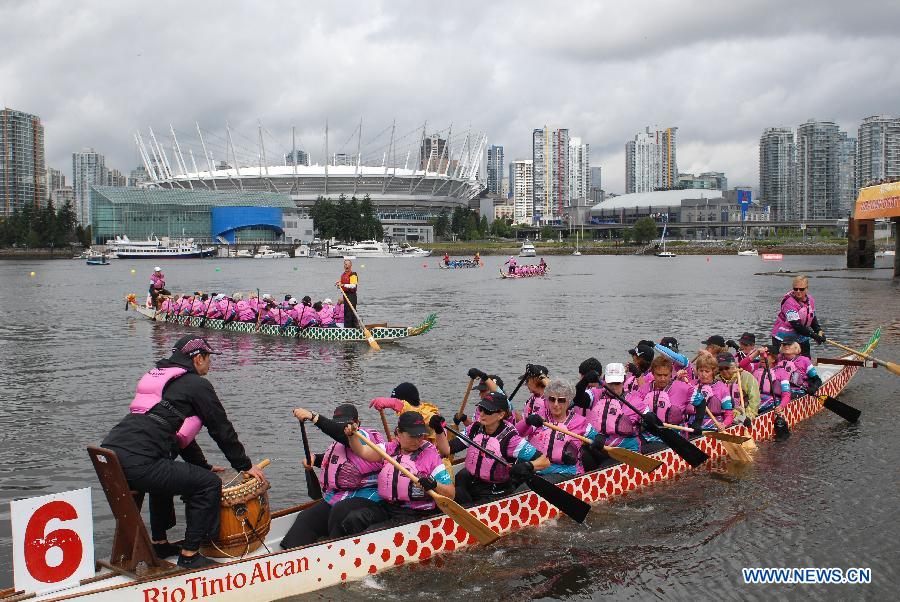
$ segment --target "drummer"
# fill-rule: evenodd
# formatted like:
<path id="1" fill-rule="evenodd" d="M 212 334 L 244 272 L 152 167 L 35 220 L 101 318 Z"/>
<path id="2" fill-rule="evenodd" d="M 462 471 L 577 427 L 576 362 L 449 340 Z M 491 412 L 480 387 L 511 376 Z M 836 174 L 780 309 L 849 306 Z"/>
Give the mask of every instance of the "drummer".
<path id="1" fill-rule="evenodd" d="M 366 513 L 352 511 L 364 509 L 371 517 L 387 520 L 388 514 L 378 493 L 378 475 L 383 465 L 383 460 L 367 461 L 353 452 L 344 430 L 347 425 L 352 424 L 364 435 L 376 445 L 384 446 L 384 439 L 376 429 L 361 429 L 357 408 L 352 403 L 337 406 L 331 419 L 301 407 L 292 412 L 301 421 L 310 421 L 334 441 L 323 454 L 316 454 L 313 460 L 314 467 L 320 468 L 319 481 L 323 491 L 323 499 L 317 503 L 299 513 L 280 545 L 283 550 L 313 543 L 320 537 L 334 538 L 352 535 L 363 531 L 369 524 L 358 522 L 358 518 Z M 314 468 L 304 460 L 304 468 L 308 469 Z"/>
<path id="2" fill-rule="evenodd" d="M 139 382 L 131 410 L 106 436 L 101 445 L 116 452 L 131 490 L 150 494 L 151 539 L 158 557 L 167 557 L 179 554 L 177 564 L 183 568 L 196 569 L 217 564 L 199 553 L 200 542 L 215 538 L 219 533 L 222 481 L 215 473 L 225 469 L 209 464 L 194 437 L 204 425 L 234 469 L 267 483 L 265 476 L 249 459 L 211 383 L 204 377 L 211 368 L 211 355 L 217 354 L 205 339 L 190 334 L 176 341 L 169 358 L 160 360 Z M 166 531 L 175 525 L 174 495 L 181 495 L 186 504 L 186 527 L 181 548 L 168 542 Z M 186 461 L 175 462 L 178 454 Z"/>

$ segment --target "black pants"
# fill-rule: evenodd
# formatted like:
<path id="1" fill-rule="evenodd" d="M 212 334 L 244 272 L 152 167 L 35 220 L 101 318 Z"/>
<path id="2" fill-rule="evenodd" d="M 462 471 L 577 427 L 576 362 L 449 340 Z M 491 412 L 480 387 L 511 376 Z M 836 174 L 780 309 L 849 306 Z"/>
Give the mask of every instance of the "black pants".
<path id="1" fill-rule="evenodd" d="M 151 297 L 152 304 L 155 308 L 158 304 L 158 297 L 161 295 L 171 295 L 170 291 L 164 288 L 160 289 L 156 289 L 151 285 L 149 289 L 149 293 Z"/>
<path id="2" fill-rule="evenodd" d="M 344 322 L 345 328 L 355 328 L 359 326 L 354 312 L 347 307 L 344 312 Z M 357 294 L 356 289 L 352 291 L 344 291 L 353 308 L 357 308 Z"/>
<path id="3" fill-rule="evenodd" d="M 797 341 L 800 345 L 801 349 L 801 355 L 805 356 L 811 359 L 811 339 L 807 339 L 806 341 Z M 772 338 L 772 344 L 780 346 L 782 342 L 774 336 Z"/>
<path id="4" fill-rule="evenodd" d="M 514 487 L 512 483 L 488 483 L 479 479 L 474 477 L 467 469 L 464 468 L 456 473 L 454 485 L 456 493 L 455 498 L 458 503 L 464 505 L 489 501 L 492 499 L 507 495 L 513 491 Z"/>
<path id="5" fill-rule="evenodd" d="M 182 548 L 189 551 L 199 550 L 201 542 L 217 538 L 219 531 L 222 482 L 218 475 L 204 468 L 184 462 L 178 462 L 166 458 L 156 459 L 133 455 L 121 450 L 116 451 L 129 485 L 133 490 L 149 494 L 151 538 L 156 541 L 165 539 L 167 530 L 175 526 L 174 495 L 181 495 L 186 505 L 186 527 Z"/>
<path id="6" fill-rule="evenodd" d="M 389 516 L 384 503 L 378 502 L 363 498 L 347 498 L 332 506 L 323 500 L 299 513 L 290 529 L 280 543 L 282 549 L 288 549 L 313 543 L 322 537 L 335 538 L 360 533 L 373 524 L 386 520 Z"/>

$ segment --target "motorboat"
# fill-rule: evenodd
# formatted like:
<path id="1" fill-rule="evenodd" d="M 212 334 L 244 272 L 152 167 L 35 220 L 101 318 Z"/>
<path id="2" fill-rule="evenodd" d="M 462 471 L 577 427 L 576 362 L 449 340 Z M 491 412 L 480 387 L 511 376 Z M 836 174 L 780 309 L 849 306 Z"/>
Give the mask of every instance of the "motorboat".
<path id="1" fill-rule="evenodd" d="M 94 256 L 86 258 L 86 265 L 109 265 L 109 258 L 105 255 L 98 256 Z"/>
<path id="2" fill-rule="evenodd" d="M 313 253 L 308 245 L 302 244 L 294 249 L 294 257 L 298 258 L 303 257 L 308 258 L 313 256 Z"/>
<path id="3" fill-rule="evenodd" d="M 277 259 L 288 258 L 290 254 L 283 252 L 273 250 L 267 246 L 263 245 L 259 247 L 257 254 L 252 255 L 254 259 Z"/>
<path id="4" fill-rule="evenodd" d="M 394 257 L 410 257 L 414 258 L 421 257 L 426 257 L 431 255 L 431 251 L 423 249 L 419 247 L 413 246 L 405 242 L 394 247 L 392 252 Z"/>
<path id="5" fill-rule="evenodd" d="M 237 251 L 235 257 L 238 258 L 253 258 L 254 256 L 253 252 L 250 250 L 246 249 L 242 249 Z"/>
<path id="6" fill-rule="evenodd" d="M 526 241 L 522 243 L 519 253 L 519 257 L 536 257 L 536 248 L 531 242 L 526 239 Z"/>
<path id="7" fill-rule="evenodd" d="M 391 251 L 389 244 L 372 240 L 366 240 L 349 244 L 337 244 L 330 247 L 328 251 L 328 257 L 333 258 L 356 258 L 361 257 L 365 258 L 376 257 L 394 257 Z"/>
<path id="8" fill-rule="evenodd" d="M 755 257 L 759 255 L 758 250 L 754 249 L 748 249 L 750 250 L 746 250 L 738 251 L 737 255 L 740 256 L 751 256 Z"/>
<path id="9" fill-rule="evenodd" d="M 159 238 L 152 236 L 143 241 L 130 241 L 127 236 L 116 236 L 114 240 L 108 240 L 106 244 L 107 250 L 112 256 L 122 259 L 154 259 L 177 258 L 192 258 L 209 257 L 215 255 L 216 251 L 214 247 L 201 248 L 192 238 L 182 239 L 172 239 L 168 237 Z"/>

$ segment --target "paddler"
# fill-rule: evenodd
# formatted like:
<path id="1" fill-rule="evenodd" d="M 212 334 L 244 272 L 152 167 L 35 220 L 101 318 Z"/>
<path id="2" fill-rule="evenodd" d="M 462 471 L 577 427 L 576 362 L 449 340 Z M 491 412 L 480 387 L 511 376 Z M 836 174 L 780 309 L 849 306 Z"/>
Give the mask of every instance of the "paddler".
<path id="1" fill-rule="evenodd" d="M 470 379 L 479 379 L 479 384 L 473 387 L 482 400 L 494 392 L 499 392 L 505 394 L 503 388 L 504 384 L 502 379 L 496 375 L 490 375 L 477 368 L 470 368 L 467 373 Z M 453 422 L 458 427 L 461 423 L 466 427 L 478 421 L 479 415 L 479 411 L 477 405 L 470 419 L 465 413 L 454 415 Z M 511 402 L 508 408 L 509 420 L 515 422 L 515 413 Z"/>
<path id="2" fill-rule="evenodd" d="M 150 494 L 151 538 L 158 556 L 167 557 L 179 553 L 177 564 L 190 570 L 217 564 L 198 552 L 201 542 L 217 538 L 219 530 L 222 481 L 214 472 L 223 470 L 208 463 L 194 436 L 204 426 L 234 469 L 266 482 L 265 476 L 249 459 L 211 383 L 204 377 L 211 368 L 211 355 L 218 354 L 204 338 L 188 335 L 176 341 L 169 358 L 158 361 L 156 367 L 141 378 L 129 414 L 118 423 L 103 440 L 102 447 L 115 450 L 131 490 Z M 186 527 L 181 548 L 169 543 L 166 532 L 175 525 L 174 495 L 181 495 L 186 505 Z M 175 462 L 178 454 L 186 461 Z"/>
<path id="3" fill-rule="evenodd" d="M 313 460 L 313 466 L 320 469 L 319 480 L 323 494 L 321 501 L 300 512 L 280 544 L 283 550 L 313 543 L 320 537 L 335 538 L 347 536 L 362 532 L 371 522 L 360 522 L 359 518 L 368 514 L 379 522 L 390 518 L 378 492 L 378 475 L 384 463 L 380 458 L 374 461 L 366 460 L 354 453 L 345 432 L 345 427 L 350 424 L 375 444 L 384 446 L 384 438 L 376 429 L 361 429 L 357 408 L 352 404 L 341 404 L 335 410 L 331 419 L 304 408 L 297 408 L 292 412 L 299 421 L 309 421 L 334 440 L 323 454 L 316 454 Z M 312 468 L 304 458 L 303 464 L 306 469 Z"/>
<path id="4" fill-rule="evenodd" d="M 815 391 L 822 385 L 822 381 L 809 357 L 801 354 L 802 346 L 797 335 L 791 334 L 783 334 L 777 366 L 787 371 L 790 376 L 792 396 L 801 396 L 806 394 L 808 389 Z"/>
<path id="5" fill-rule="evenodd" d="M 400 414 L 395 432 L 395 437 L 391 442 L 378 446 L 419 478 L 419 486 L 388 462 L 384 462 L 377 479 L 378 494 L 384 502 L 385 515 L 373 512 L 368 508 L 358 509 L 349 513 L 346 519 L 366 528 L 386 520 L 393 522 L 406 522 L 418 520 L 435 512 L 436 504 L 427 491 L 432 490 L 439 494 L 453 499 L 456 492 L 449 473 L 436 448 L 426 437 L 428 427 L 420 413 L 411 411 Z M 344 429 L 352 451 L 363 460 L 371 462 L 381 461 L 381 456 L 353 434 L 359 429 L 356 424 L 351 423 Z"/>
<path id="6" fill-rule="evenodd" d="M 511 275 L 515 275 L 517 272 L 516 268 L 517 264 L 517 259 L 512 254 L 504 264 L 509 266 L 508 269 L 508 273 Z"/>
<path id="7" fill-rule="evenodd" d="M 165 277 L 160 266 L 156 266 L 150 277 L 150 281 L 149 294 L 151 298 L 151 302 L 154 309 L 158 308 L 159 304 L 158 298 L 162 295 L 169 296 L 172 294 L 165 287 Z"/>
<path id="8" fill-rule="evenodd" d="M 446 432 L 443 428 L 444 420 L 436 406 L 430 403 L 421 401 L 417 387 L 410 382 L 403 382 L 396 386 L 391 392 L 389 397 L 381 397 L 375 398 L 370 402 L 369 407 L 381 411 L 388 409 L 394 410 L 398 415 L 408 412 L 417 412 L 422 416 L 427 426 L 426 437 L 438 450 L 442 456 L 447 457 L 451 454 Z"/>
<path id="9" fill-rule="evenodd" d="M 477 266 L 481 264 L 481 260 L 480 253 L 476 251 L 473 259 L 475 266 Z"/>
<path id="10" fill-rule="evenodd" d="M 758 355 L 758 350 L 756 346 L 756 338 L 755 334 L 749 332 L 745 332 L 737 339 L 737 349 L 734 355 L 737 362 L 744 368 L 743 360 L 751 357 L 751 365 L 743 369 L 752 371 L 756 368 L 755 364 L 759 362 Z"/>
<path id="11" fill-rule="evenodd" d="M 810 338 L 820 344 L 825 342 L 824 332 L 817 319 L 815 299 L 808 293 L 809 286 L 807 277 L 801 275 L 794 278 L 792 282 L 792 290 L 783 296 L 772 332 L 773 344 L 781 344 L 787 335 L 795 335 L 803 356 L 810 357 Z"/>
<path id="12" fill-rule="evenodd" d="M 674 363 L 667 355 L 660 354 L 655 357 L 651 363 L 651 370 L 653 377 L 650 389 L 643 397 L 639 404 L 635 404 L 642 412 L 649 411 L 655 414 L 661 422 L 677 425 L 684 424 L 692 398 L 693 388 L 681 380 L 673 379 Z M 651 433 L 643 432 L 640 436 L 646 443 L 661 443 L 660 439 Z"/>
<path id="13" fill-rule="evenodd" d="M 786 370 L 777 366 L 779 349 L 778 345 L 771 345 L 761 348 L 759 355 L 761 359 L 759 365 L 753 373 L 754 380 L 759 383 L 760 399 L 759 414 L 773 409 L 780 413 L 783 407 L 787 406 L 791 399 L 790 375 Z"/>
<path id="14" fill-rule="evenodd" d="M 444 256 L 443 257 L 443 262 L 445 266 L 449 266 L 450 262 L 450 257 L 448 252 L 445 252 Z"/>
<path id="15" fill-rule="evenodd" d="M 358 289 L 358 274 L 352 270 L 352 261 L 346 258 L 343 263 L 344 270 L 336 284 L 343 291 L 353 308 L 359 309 L 357 306 L 358 302 L 357 295 Z M 359 326 L 354 311 L 347 311 L 344 316 L 344 324 L 346 328 L 355 328 Z"/>
<path id="16" fill-rule="evenodd" d="M 727 352 L 722 352 L 717 357 L 719 369 L 718 377 L 729 387 L 735 412 L 734 422 L 744 424 L 748 429 L 751 421 L 757 417 L 760 405 L 760 392 L 758 384 L 752 373 L 741 369 L 738 365 L 733 355 Z M 743 412 L 741 412 L 741 400 L 743 400 Z"/>
<path id="17" fill-rule="evenodd" d="M 546 412 L 546 401 L 544 397 L 545 386 L 549 383 L 549 370 L 544 366 L 536 364 L 526 364 L 525 374 L 520 378 L 524 378 L 526 386 L 531 394 L 529 398 L 525 402 L 522 415 L 526 416 L 533 413 L 541 413 Z M 516 420 L 522 418 L 517 416 Z"/>
<path id="18" fill-rule="evenodd" d="M 479 421 L 467 428 L 467 436 L 477 443 L 513 464 L 509 468 L 486 455 L 475 447 L 468 447 L 466 456 L 465 467 L 456 474 L 456 500 L 462 504 L 481 501 L 508 494 L 515 489 L 514 479 L 520 482 L 535 472 L 548 468 L 550 461 L 522 437 L 514 426 L 507 420 L 509 403 L 504 393 L 495 392 L 478 401 Z M 468 446 L 458 437 L 451 442 L 451 449 L 455 454 Z"/>
<path id="19" fill-rule="evenodd" d="M 718 362 L 716 358 L 708 353 L 702 353 L 695 361 L 697 379 L 694 383 L 694 391 L 691 404 L 688 408 L 688 412 L 692 417 L 692 426 L 696 429 L 716 430 L 715 424 L 706 412 L 708 408 L 723 427 L 731 426 L 734 417 L 733 402 L 729 388 L 720 380 L 716 380 L 718 369 Z"/>
<path id="20" fill-rule="evenodd" d="M 627 350 L 633 360 L 627 366 L 627 375 L 624 384 L 624 389 L 626 393 L 646 390 L 652 377 L 650 370 L 650 365 L 655 355 L 654 346 L 654 342 L 647 340 L 641 340 L 634 348 Z"/>
<path id="21" fill-rule="evenodd" d="M 601 379 L 595 371 L 591 371 L 576 384 L 574 399 L 575 411 L 585 417 L 594 430 L 604 436 L 605 445 L 639 451 L 638 426 L 641 418 L 604 388 L 593 385 Z M 620 363 L 611 363 L 606 366 L 605 383 L 613 393 L 626 398 L 633 403 L 639 401 L 636 392 L 625 392 L 626 367 Z"/>
<path id="22" fill-rule="evenodd" d="M 517 429 L 528 441 L 550 461 L 550 466 L 536 472 L 551 482 L 557 483 L 586 471 L 582 461 L 583 441 L 549 428 L 546 424 L 552 424 L 593 440 L 590 447 L 595 455 L 591 465 L 596 465 L 607 456 L 603 449 L 604 437 L 600 436 L 584 416 L 572 410 L 571 405 L 576 390 L 568 383 L 557 378 L 550 382 L 546 388 L 546 397 L 548 404 L 547 416 L 532 414 L 524 418 L 524 428 Z"/>

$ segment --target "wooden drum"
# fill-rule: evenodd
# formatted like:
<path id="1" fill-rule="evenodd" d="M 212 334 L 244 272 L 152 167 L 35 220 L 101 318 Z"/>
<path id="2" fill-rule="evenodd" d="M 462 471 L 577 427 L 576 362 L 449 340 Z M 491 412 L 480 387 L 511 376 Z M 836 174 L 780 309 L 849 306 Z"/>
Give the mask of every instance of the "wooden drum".
<path id="1" fill-rule="evenodd" d="M 221 524 L 219 536 L 216 540 L 202 546 L 201 551 L 206 556 L 216 558 L 240 558 L 260 547 L 270 529 L 271 523 L 271 511 L 267 491 L 271 487 L 267 482 L 264 486 L 258 479 L 251 477 L 234 486 L 223 488 L 221 506 Z"/>

